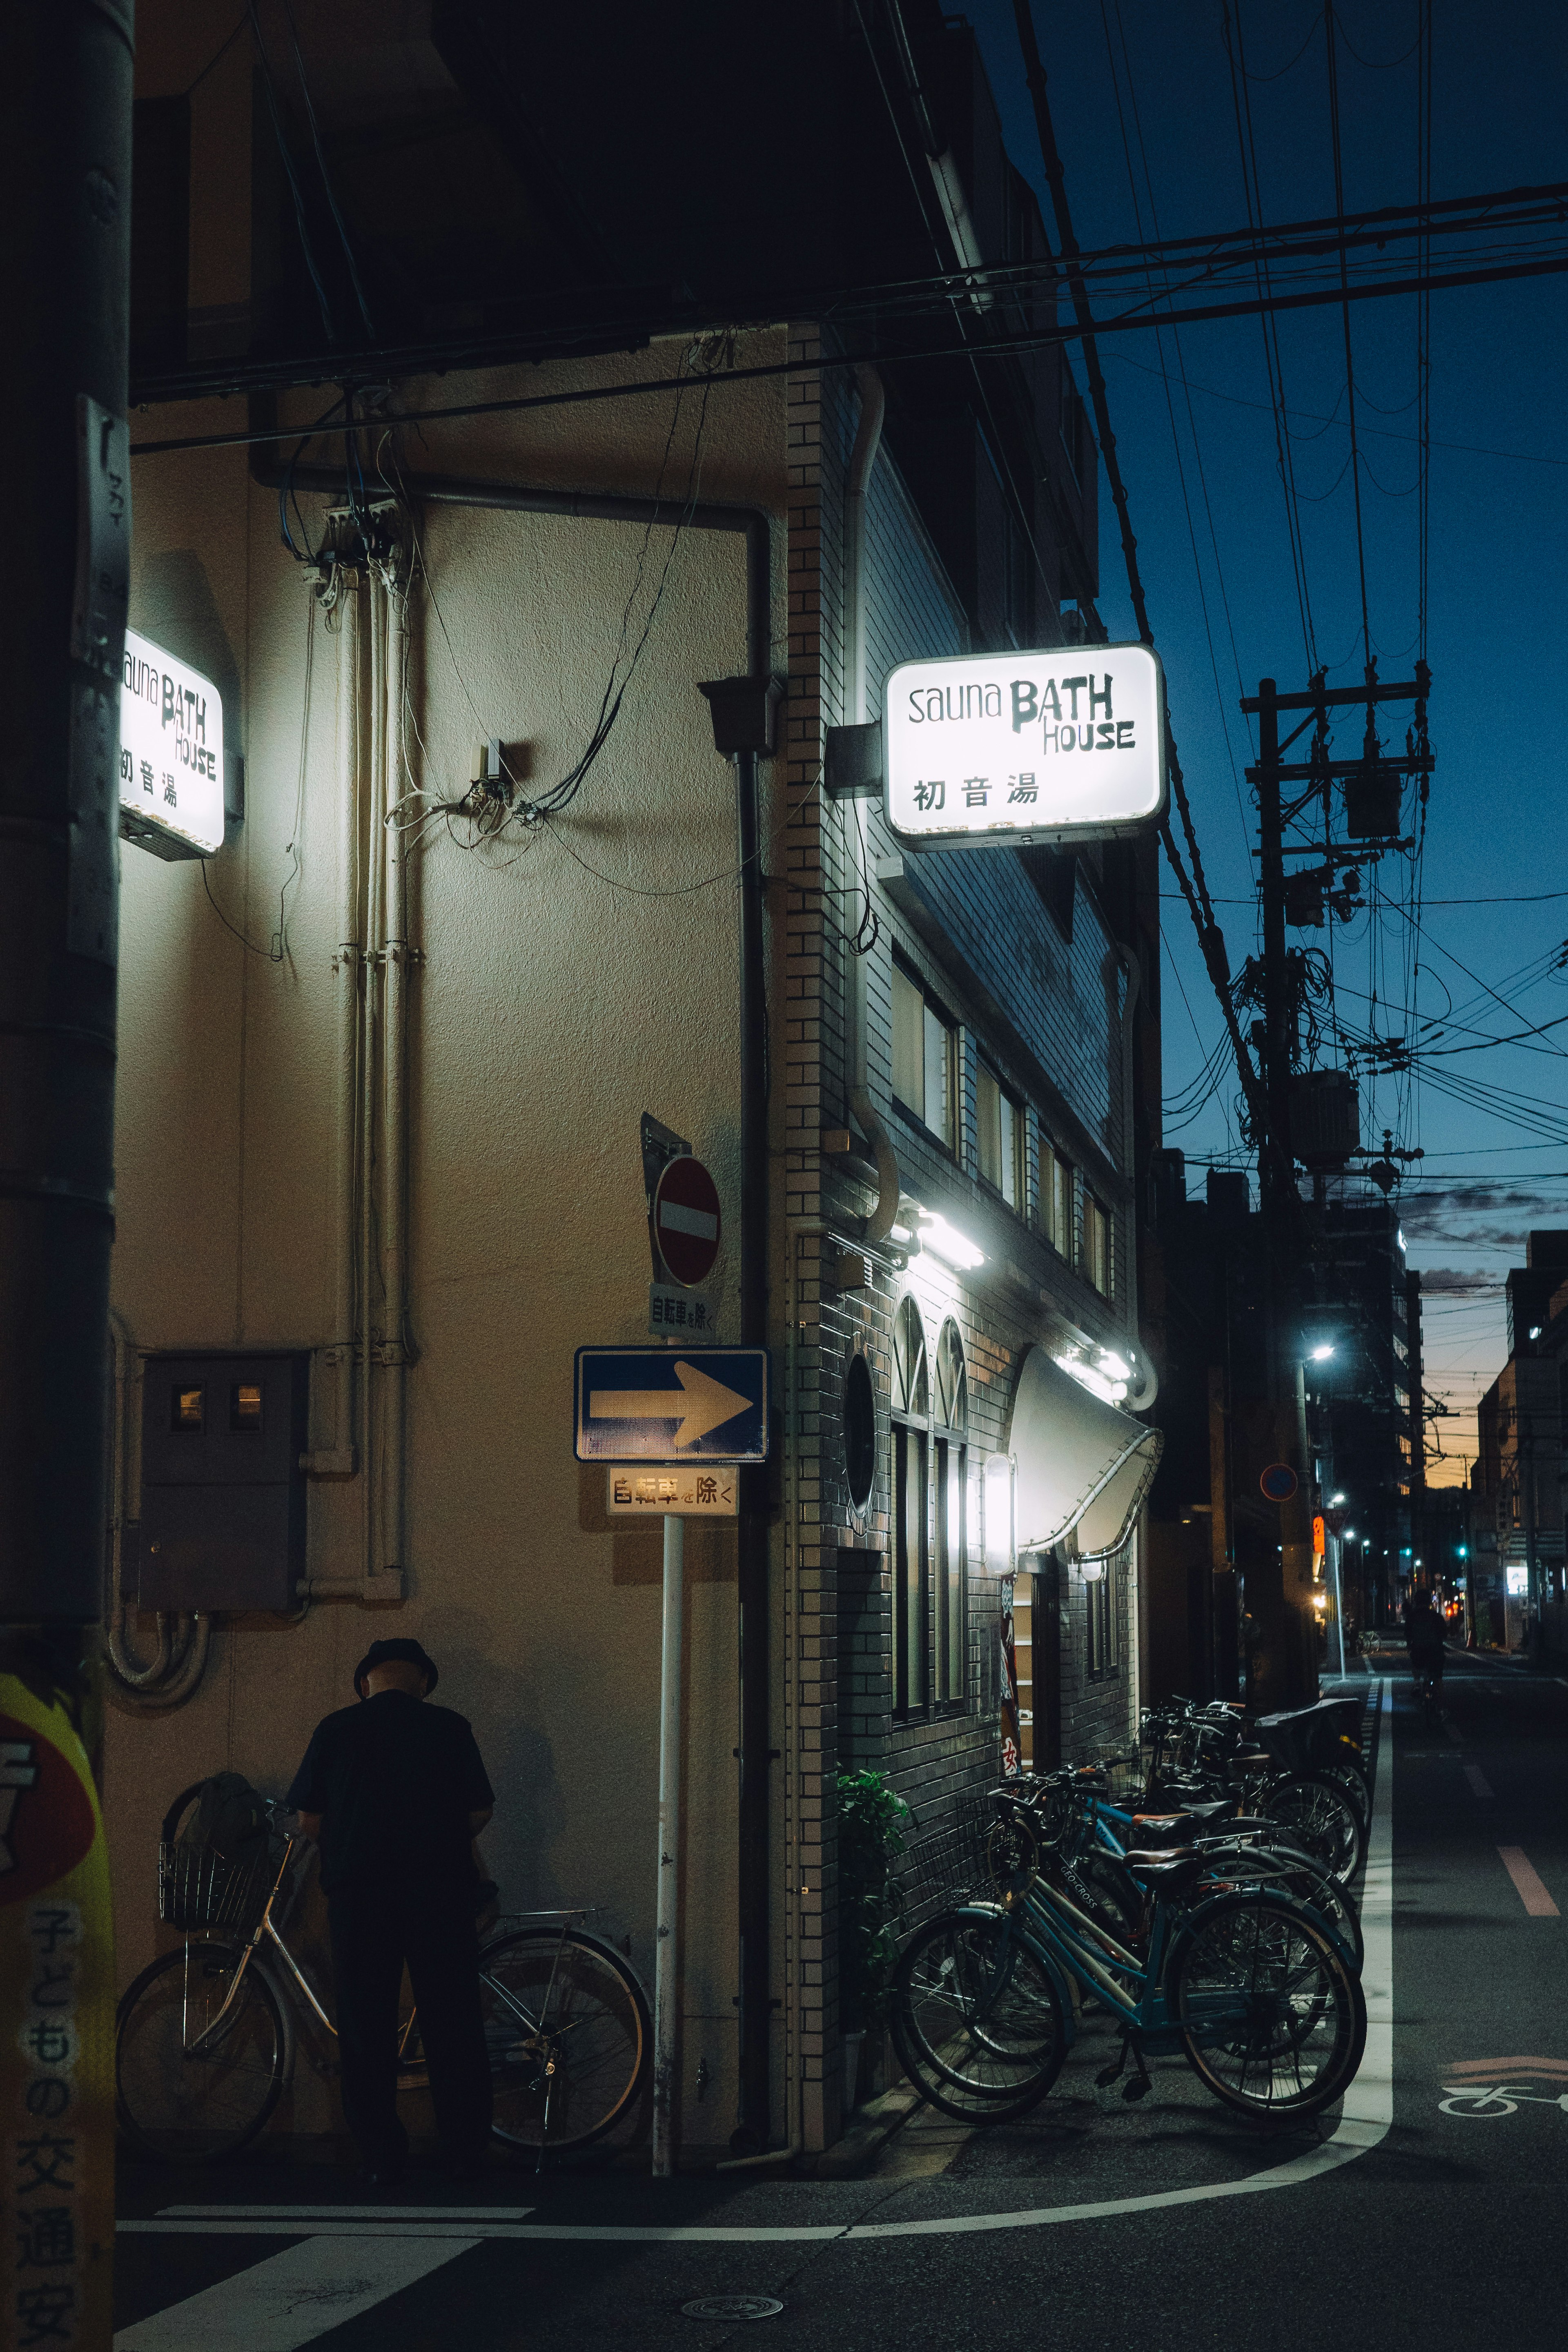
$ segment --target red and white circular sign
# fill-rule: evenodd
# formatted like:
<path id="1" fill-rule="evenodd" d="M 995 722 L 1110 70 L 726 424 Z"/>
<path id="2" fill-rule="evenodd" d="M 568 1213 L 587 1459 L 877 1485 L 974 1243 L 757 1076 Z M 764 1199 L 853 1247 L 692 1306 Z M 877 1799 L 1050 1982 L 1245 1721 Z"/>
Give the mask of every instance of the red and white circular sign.
<path id="1" fill-rule="evenodd" d="M 668 1160 L 658 1180 L 653 1201 L 653 1231 L 656 1248 L 673 1281 L 689 1287 L 698 1285 L 709 1275 L 717 1255 L 721 1236 L 721 1211 L 718 1192 L 707 1167 L 689 1154 Z"/>

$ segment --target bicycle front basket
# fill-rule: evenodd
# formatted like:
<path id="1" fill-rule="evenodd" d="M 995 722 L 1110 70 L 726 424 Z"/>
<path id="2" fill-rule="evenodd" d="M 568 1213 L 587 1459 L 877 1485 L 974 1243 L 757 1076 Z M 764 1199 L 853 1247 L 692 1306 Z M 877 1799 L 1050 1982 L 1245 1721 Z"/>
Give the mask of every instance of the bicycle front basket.
<path id="1" fill-rule="evenodd" d="M 268 1843 L 233 1862 L 217 1851 L 164 1840 L 159 1846 L 159 1918 L 184 1932 L 224 1928 L 248 1935 L 260 1918 L 274 1875 Z"/>

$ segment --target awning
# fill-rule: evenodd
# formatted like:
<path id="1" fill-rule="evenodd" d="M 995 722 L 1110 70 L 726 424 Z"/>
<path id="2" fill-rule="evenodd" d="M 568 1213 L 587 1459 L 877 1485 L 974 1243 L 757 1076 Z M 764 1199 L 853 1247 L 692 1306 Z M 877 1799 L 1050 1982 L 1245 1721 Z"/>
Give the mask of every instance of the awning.
<path id="1" fill-rule="evenodd" d="M 1160 1433 L 1100 1399 L 1058 1364 L 1045 1347 L 1036 1344 L 1025 1356 L 1006 1443 L 1016 1463 L 1015 1517 L 1016 1551 L 1045 1550 L 1066 1540 L 1075 1528 L 1078 1555 L 1091 1559 L 1112 1554 L 1127 1540 L 1153 1476 L 1163 1442 Z"/>

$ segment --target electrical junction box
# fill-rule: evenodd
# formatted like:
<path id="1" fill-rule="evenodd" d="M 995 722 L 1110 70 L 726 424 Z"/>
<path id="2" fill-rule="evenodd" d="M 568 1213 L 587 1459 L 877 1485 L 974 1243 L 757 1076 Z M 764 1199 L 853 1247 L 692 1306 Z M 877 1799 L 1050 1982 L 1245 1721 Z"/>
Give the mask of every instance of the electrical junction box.
<path id="1" fill-rule="evenodd" d="M 1346 1071 L 1331 1069 L 1295 1074 L 1289 1083 L 1290 1140 L 1295 1157 L 1310 1169 L 1341 1167 L 1360 1147 L 1358 1084 Z"/>
<path id="2" fill-rule="evenodd" d="M 296 1606 L 296 1586 L 306 1571 L 306 1481 L 300 1459 L 308 1444 L 309 1354 L 215 1352 L 149 1355 L 143 1361 L 139 1604 L 144 1610 L 286 1612 Z"/>

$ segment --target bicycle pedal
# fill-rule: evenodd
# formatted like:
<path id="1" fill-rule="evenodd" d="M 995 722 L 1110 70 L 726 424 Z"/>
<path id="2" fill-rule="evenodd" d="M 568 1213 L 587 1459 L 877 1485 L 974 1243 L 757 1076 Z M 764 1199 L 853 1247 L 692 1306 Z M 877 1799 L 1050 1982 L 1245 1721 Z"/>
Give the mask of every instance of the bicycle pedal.
<path id="1" fill-rule="evenodd" d="M 1142 2098 L 1152 2087 L 1152 2080 L 1147 2076 L 1134 2077 L 1123 2086 L 1122 2095 L 1125 2101 L 1135 2102 Z"/>

